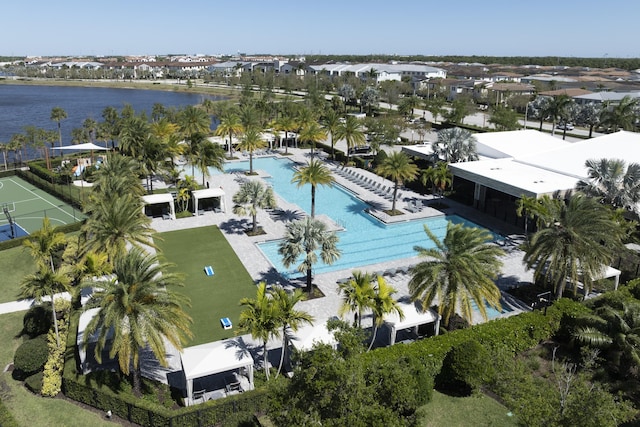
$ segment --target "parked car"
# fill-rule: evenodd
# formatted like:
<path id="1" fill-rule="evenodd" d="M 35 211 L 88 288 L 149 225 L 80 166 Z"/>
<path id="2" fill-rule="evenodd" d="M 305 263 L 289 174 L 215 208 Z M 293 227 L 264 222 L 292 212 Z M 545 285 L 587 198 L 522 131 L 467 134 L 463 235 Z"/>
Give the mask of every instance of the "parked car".
<path id="1" fill-rule="evenodd" d="M 558 129 L 564 130 L 568 130 L 569 131 L 574 129 L 574 127 L 572 123 L 560 123 L 555 127 Z"/>

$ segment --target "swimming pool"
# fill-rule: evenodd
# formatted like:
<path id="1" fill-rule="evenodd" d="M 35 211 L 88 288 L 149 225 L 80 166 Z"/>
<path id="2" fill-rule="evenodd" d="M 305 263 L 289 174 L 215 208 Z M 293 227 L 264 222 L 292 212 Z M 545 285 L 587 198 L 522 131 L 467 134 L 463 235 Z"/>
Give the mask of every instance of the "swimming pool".
<path id="1" fill-rule="evenodd" d="M 320 262 L 314 266 L 314 274 L 320 274 L 332 271 L 357 268 L 382 262 L 407 258 L 417 256 L 413 246 L 435 247 L 424 231 L 423 227 L 425 223 L 437 237 L 443 238 L 446 232 L 447 222 L 462 223 L 468 226 L 483 228 L 457 215 L 447 215 L 386 225 L 364 211 L 369 206 L 338 184 L 332 187 L 316 187 L 316 215 L 325 214 L 331 218 L 345 230 L 337 233 L 339 238 L 338 247 L 342 253 L 340 258 L 332 265 L 326 265 Z M 280 197 L 308 212 L 311 206 L 310 186 L 299 188 L 291 182 L 294 171 L 294 164 L 290 160 L 271 157 L 261 157 L 253 159 L 254 169 L 262 169 L 271 176 L 267 180 Z M 288 278 L 302 276 L 293 266 L 288 269 L 283 266 L 278 251 L 280 239 L 259 244 L 260 249 L 277 271 Z M 230 163 L 226 165 L 225 172 L 249 170 L 248 161 Z"/>

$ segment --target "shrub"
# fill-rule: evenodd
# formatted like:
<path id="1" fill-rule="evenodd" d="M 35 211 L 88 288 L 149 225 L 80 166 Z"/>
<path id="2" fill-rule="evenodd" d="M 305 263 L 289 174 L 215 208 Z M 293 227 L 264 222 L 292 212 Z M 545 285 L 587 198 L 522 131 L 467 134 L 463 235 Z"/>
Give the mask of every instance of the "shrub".
<path id="1" fill-rule="evenodd" d="M 455 346 L 448 352 L 443 361 L 442 369 L 436 380 L 437 386 L 453 391 L 461 391 L 466 395 L 470 391 L 477 391 L 480 386 L 490 380 L 493 375 L 490 358 L 487 350 L 475 340 L 468 340 Z"/>
<path id="2" fill-rule="evenodd" d="M 43 384 L 43 372 L 38 372 L 26 378 L 25 382 L 25 386 L 32 392 L 36 394 L 40 394 Z"/>
<path id="3" fill-rule="evenodd" d="M 42 369 L 48 358 L 48 350 L 46 338 L 46 335 L 42 335 L 26 341 L 17 348 L 14 357 L 14 366 L 18 375 L 23 374 L 25 377 Z"/>
<path id="4" fill-rule="evenodd" d="M 50 306 L 41 305 L 37 305 L 28 310 L 23 319 L 23 333 L 27 335 L 31 338 L 44 334 L 51 328 L 52 324 L 51 310 Z"/>

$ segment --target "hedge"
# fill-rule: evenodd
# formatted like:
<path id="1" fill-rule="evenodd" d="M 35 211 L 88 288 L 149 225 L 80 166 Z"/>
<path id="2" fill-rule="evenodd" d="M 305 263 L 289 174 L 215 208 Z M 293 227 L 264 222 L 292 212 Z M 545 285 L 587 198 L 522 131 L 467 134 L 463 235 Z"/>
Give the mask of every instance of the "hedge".
<path id="1" fill-rule="evenodd" d="M 36 174 L 37 166 L 32 170 L 20 170 L 16 171 L 16 175 L 46 192 L 72 206 L 79 210 L 82 210 L 80 199 L 80 192 L 81 190 L 72 185 L 68 185 L 52 184 L 51 181 Z M 65 188 L 69 189 L 67 193 L 63 192 Z"/>

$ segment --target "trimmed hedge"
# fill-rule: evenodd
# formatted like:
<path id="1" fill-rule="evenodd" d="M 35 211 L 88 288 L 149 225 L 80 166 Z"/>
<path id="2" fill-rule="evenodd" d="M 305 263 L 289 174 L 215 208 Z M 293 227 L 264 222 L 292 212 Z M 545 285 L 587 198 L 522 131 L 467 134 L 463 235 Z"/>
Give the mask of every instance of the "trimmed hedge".
<path id="1" fill-rule="evenodd" d="M 37 372 L 43 368 L 48 358 L 48 351 L 46 335 L 40 335 L 21 344 L 17 349 L 14 355 L 14 365 L 17 370 L 27 375 Z"/>

